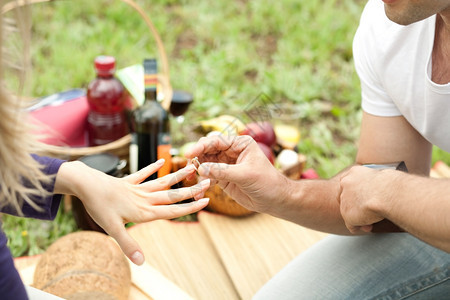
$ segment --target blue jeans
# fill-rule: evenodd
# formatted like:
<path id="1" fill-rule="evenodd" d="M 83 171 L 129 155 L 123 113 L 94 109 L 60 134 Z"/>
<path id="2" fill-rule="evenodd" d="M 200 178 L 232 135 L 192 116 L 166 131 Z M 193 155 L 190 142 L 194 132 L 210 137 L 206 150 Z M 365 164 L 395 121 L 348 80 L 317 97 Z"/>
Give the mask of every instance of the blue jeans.
<path id="1" fill-rule="evenodd" d="M 265 285 L 255 296 L 254 300 L 267 299 L 285 300 L 290 299 L 387 299 L 450 299 L 450 254 L 435 248 L 406 233 L 391 233 L 389 234 L 376 234 L 368 236 L 328 236 L 300 255 L 290 263 Z"/>

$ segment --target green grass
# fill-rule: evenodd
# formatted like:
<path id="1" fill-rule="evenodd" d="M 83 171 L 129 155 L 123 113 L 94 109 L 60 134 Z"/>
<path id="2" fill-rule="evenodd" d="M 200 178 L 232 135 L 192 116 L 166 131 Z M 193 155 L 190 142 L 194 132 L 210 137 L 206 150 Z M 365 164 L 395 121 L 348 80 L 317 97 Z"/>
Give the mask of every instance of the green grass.
<path id="1" fill-rule="evenodd" d="M 273 101 L 294 103 L 301 106 L 303 111 L 302 142 L 300 147 L 308 156 L 309 166 L 315 168 L 323 176 L 329 176 L 349 164 L 354 156 L 357 135 L 359 106 L 359 81 L 353 69 L 351 43 L 365 1 L 339 1 L 335 0 L 315 1 L 286 0 L 282 1 L 196 1 L 138 1 L 152 19 L 165 45 L 170 61 L 170 76 L 174 88 L 187 89 L 194 93 L 195 101 L 187 115 L 189 121 L 215 116 L 225 112 L 239 116 L 247 103 L 263 92 L 270 96 Z M 157 56 L 156 45 L 144 22 L 136 12 L 120 1 L 96 1 L 78 0 L 76 6 L 73 0 L 33 5 L 33 72 L 29 79 L 30 95 L 41 96 L 76 87 L 85 87 L 94 76 L 92 61 L 99 54 L 110 54 L 117 58 L 119 68 L 142 62 L 145 57 Z"/>
<path id="2" fill-rule="evenodd" d="M 322 177 L 330 177 L 354 161 L 361 114 L 359 81 L 354 71 L 352 56 L 352 41 L 365 0 L 346 1 L 342 0 L 309 1 L 305 0 L 255 1 L 165 0 L 137 1 L 152 19 L 163 41 L 170 60 L 171 81 L 174 88 L 190 90 L 196 98 L 185 118 L 192 124 L 203 118 L 212 117 L 225 113 L 239 116 L 247 105 L 261 93 L 268 95 L 274 102 L 293 103 L 302 108 L 302 139 L 298 149 L 308 157 L 307 167 L 316 169 Z M 33 5 L 32 71 L 28 83 L 28 93 L 35 97 L 42 96 L 77 87 L 85 87 L 94 76 L 93 59 L 101 53 L 116 56 L 119 68 L 139 63 L 145 58 L 158 56 L 155 43 L 145 24 L 136 12 L 120 1 L 104 0 L 72 0 Z M 10 217 L 4 218 L 4 226 L 14 255 L 33 254 L 43 250 L 53 238 L 71 231 L 73 227 L 71 216 L 61 212 L 54 225 L 37 225 L 33 222 Z M 436 148 L 433 161 L 440 159 L 450 163 L 448 155 Z M 14 86 L 14 75 L 12 71 L 10 85 Z M 28 236 L 24 237 L 22 231 L 28 231 Z"/>
<path id="3" fill-rule="evenodd" d="M 2 215 L 3 229 L 9 238 L 8 245 L 13 256 L 17 257 L 25 255 L 35 255 L 43 252 L 55 241 L 60 237 L 78 230 L 71 211 L 65 212 L 63 203 L 54 221 L 46 221 L 24 218 L 8 215 Z"/>

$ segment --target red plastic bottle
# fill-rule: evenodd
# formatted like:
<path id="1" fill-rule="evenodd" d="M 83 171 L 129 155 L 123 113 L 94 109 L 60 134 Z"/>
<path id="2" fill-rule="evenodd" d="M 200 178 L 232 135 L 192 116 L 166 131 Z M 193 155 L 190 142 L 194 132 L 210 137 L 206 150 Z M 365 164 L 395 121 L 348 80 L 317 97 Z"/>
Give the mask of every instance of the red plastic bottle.
<path id="1" fill-rule="evenodd" d="M 114 76 L 115 70 L 115 58 L 110 56 L 97 56 L 94 62 L 97 76 L 88 86 L 87 93 L 87 98 L 90 108 L 88 119 L 88 134 L 90 146 L 96 146 L 106 144 L 116 140 L 124 136 L 129 132 L 127 120 L 126 121 L 125 104 L 126 95 L 123 84 Z"/>

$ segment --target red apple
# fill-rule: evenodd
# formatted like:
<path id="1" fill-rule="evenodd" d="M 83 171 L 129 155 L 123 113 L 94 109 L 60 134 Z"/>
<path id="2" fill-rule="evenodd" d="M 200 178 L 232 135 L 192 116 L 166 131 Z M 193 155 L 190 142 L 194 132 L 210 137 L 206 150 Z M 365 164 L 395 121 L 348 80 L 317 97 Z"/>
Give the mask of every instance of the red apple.
<path id="1" fill-rule="evenodd" d="M 301 174 L 301 178 L 304 179 L 316 179 L 320 178 L 316 171 L 315 170 L 310 168 L 311 169 L 308 169 Z"/>
<path id="2" fill-rule="evenodd" d="M 258 145 L 262 151 L 266 156 L 272 164 L 273 165 L 275 160 L 275 156 L 273 152 L 270 147 L 263 143 L 257 142 Z"/>
<path id="3" fill-rule="evenodd" d="M 276 135 L 273 127 L 271 123 L 267 121 L 263 121 L 265 122 L 257 122 L 249 123 L 247 124 L 245 129 L 239 134 L 244 135 L 248 135 L 252 137 L 256 142 L 262 143 L 268 146 L 268 147 L 272 147 L 275 144 L 276 140 Z"/>

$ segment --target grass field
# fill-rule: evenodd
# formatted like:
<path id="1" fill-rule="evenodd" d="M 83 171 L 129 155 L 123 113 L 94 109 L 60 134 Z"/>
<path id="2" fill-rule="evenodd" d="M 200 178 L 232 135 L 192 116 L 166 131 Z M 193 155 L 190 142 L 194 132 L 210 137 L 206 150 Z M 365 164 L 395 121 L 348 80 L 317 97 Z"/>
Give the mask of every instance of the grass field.
<path id="1" fill-rule="evenodd" d="M 361 113 L 359 81 L 354 71 L 352 56 L 352 41 L 365 0 L 329 0 L 315 1 L 299 0 L 261 1 L 156 0 L 152 1 L 138 1 L 152 19 L 164 43 L 169 58 L 171 82 L 174 88 L 190 90 L 196 98 L 186 116 L 187 122 L 192 124 L 201 119 L 222 114 L 238 114 L 246 104 L 263 92 L 277 103 L 292 103 L 300 107 L 302 112 L 301 126 L 302 138 L 298 149 L 308 157 L 307 167 L 316 169 L 322 177 L 330 177 L 354 161 Z M 72 0 L 33 5 L 32 13 L 32 72 L 28 78 L 27 93 L 37 97 L 76 87 L 85 87 L 94 76 L 93 59 L 100 54 L 115 55 L 119 68 L 141 63 L 144 58 L 158 57 L 154 41 L 145 24 L 136 12 L 118 0 Z M 77 229 L 70 215 L 61 212 L 55 222 L 24 220 L 8 216 L 4 217 L 4 228 L 10 239 L 10 246 L 14 256 L 41 253 L 55 238 Z M 434 159 L 448 160 L 448 155 L 436 148 Z"/>

